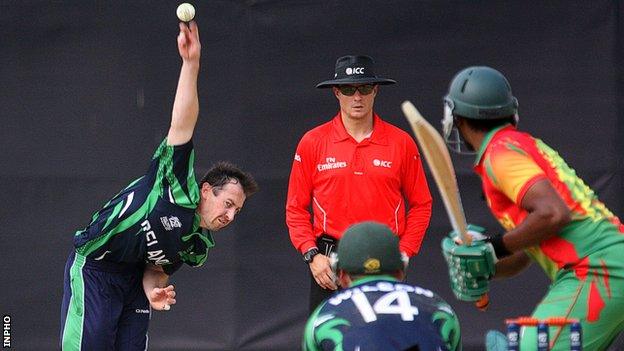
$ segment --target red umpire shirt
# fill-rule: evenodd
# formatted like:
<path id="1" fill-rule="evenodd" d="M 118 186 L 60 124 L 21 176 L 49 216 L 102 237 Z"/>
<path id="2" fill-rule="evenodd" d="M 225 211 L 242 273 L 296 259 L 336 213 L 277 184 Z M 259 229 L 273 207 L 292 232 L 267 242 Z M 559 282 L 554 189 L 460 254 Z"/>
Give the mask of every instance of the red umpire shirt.
<path id="1" fill-rule="evenodd" d="M 431 216 L 431 197 L 416 144 L 406 132 L 384 121 L 375 113 L 372 135 L 358 143 L 347 133 L 339 112 L 332 120 L 307 132 L 298 145 L 291 170 L 286 207 L 286 221 L 293 246 L 302 253 L 316 246 L 316 238 L 324 233 L 338 239 L 350 225 L 363 221 L 376 221 L 387 225 L 400 237 L 400 250 L 411 256 L 418 253 Z M 313 223 L 310 219 L 309 205 L 313 208 Z"/>

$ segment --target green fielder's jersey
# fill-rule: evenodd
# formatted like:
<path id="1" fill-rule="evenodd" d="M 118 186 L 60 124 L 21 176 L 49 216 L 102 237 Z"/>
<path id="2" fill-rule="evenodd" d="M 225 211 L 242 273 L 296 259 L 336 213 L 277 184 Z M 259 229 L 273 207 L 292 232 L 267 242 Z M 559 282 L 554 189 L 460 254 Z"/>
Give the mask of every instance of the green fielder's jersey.
<path id="1" fill-rule="evenodd" d="M 318 307 L 310 317 L 306 325 L 302 345 L 303 351 L 382 350 L 386 351 L 399 350 L 447 350 L 452 351 L 461 350 L 461 339 L 459 322 L 455 313 L 445 301 L 429 290 L 402 283 L 389 276 L 372 276 L 357 281 L 350 287 L 335 293 Z"/>
<path id="2" fill-rule="evenodd" d="M 194 151 L 192 141 L 182 145 L 172 146 L 167 144 L 165 139 L 156 150 L 147 173 L 130 184 L 106 203 L 103 208 L 93 214 L 91 221 L 85 228 L 77 231 L 74 237 L 74 245 L 77 252 L 82 255 L 97 260 L 113 262 L 142 264 L 147 262 L 162 266 L 166 273 L 171 274 L 184 263 L 194 266 L 202 265 L 207 257 L 208 249 L 214 246 L 214 242 L 209 232 L 202 231 L 199 226 L 200 218 L 196 211 L 199 201 L 199 188 L 194 175 Z"/>

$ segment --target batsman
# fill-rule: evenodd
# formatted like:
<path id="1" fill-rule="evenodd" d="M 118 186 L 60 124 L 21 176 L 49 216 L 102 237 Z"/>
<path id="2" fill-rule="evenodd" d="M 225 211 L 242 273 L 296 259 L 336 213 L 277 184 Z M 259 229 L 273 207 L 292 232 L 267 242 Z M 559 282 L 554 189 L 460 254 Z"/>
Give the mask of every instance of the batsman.
<path id="1" fill-rule="evenodd" d="M 594 191 L 586 185 L 556 152 L 541 140 L 517 129 L 518 115 L 518 103 L 506 78 L 497 70 L 482 65 L 463 69 L 451 81 L 448 93 L 444 100 L 445 114 L 443 121 L 444 136 L 449 148 L 460 153 L 471 153 L 476 155 L 473 167 L 482 180 L 482 188 L 490 210 L 506 231 L 499 235 L 486 234 L 485 229 L 475 226 L 469 227 L 474 242 L 469 246 L 459 245 L 453 238 L 454 233 L 444 239 L 442 245 L 451 275 L 451 285 L 456 297 L 468 301 L 477 301 L 486 293 L 490 279 L 511 277 L 530 265 L 533 260 L 538 263 L 552 282 L 545 296 L 532 312 L 534 318 L 563 317 L 579 319 L 582 325 L 584 350 L 606 350 L 624 326 L 624 225 L 597 197 Z M 568 328 L 550 327 L 551 350 L 564 350 L 568 348 Z M 536 346 L 536 328 L 527 328 L 522 331 L 521 350 L 534 350 Z"/>

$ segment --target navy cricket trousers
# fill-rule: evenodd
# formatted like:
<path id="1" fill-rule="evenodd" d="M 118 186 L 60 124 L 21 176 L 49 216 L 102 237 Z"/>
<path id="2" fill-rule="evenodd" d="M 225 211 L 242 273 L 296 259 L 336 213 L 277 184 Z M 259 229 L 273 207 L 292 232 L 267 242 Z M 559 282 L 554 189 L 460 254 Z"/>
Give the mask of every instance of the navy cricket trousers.
<path id="1" fill-rule="evenodd" d="M 123 264 L 96 260 L 84 257 L 72 250 L 65 267 L 64 278 L 64 291 L 61 312 L 61 347 L 63 351 L 84 350 L 104 351 L 117 350 L 122 351 L 147 350 L 147 332 L 151 312 L 148 301 L 142 287 L 143 265 Z"/>

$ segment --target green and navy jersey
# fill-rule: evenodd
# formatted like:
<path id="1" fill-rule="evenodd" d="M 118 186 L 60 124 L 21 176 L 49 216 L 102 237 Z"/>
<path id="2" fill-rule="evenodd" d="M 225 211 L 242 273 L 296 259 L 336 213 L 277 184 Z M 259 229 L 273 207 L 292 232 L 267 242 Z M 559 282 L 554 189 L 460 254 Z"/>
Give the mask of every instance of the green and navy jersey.
<path id="1" fill-rule="evenodd" d="M 461 350 L 461 341 L 459 321 L 452 308 L 432 291 L 400 282 L 389 276 L 374 276 L 358 280 L 350 287 L 335 293 L 321 304 L 313 313 L 306 324 L 302 346 L 303 351 L 338 350 L 382 350 L 386 351 L 416 349 L 421 351 L 436 350 Z"/>
<path id="2" fill-rule="evenodd" d="M 97 260 L 104 260 L 110 262 L 142 264 L 148 262 L 162 267 L 166 273 L 171 274 L 181 266 L 183 262 L 193 266 L 199 266 L 206 260 L 208 249 L 215 244 L 209 232 L 203 232 L 199 226 L 200 218 L 196 211 L 200 199 L 199 188 L 194 175 L 194 151 L 192 141 L 182 145 L 172 146 L 167 144 L 165 139 L 156 150 L 147 173 L 134 181 L 104 205 L 103 208 L 93 214 L 91 221 L 84 229 L 77 231 L 74 237 L 74 246 L 79 254 Z"/>

